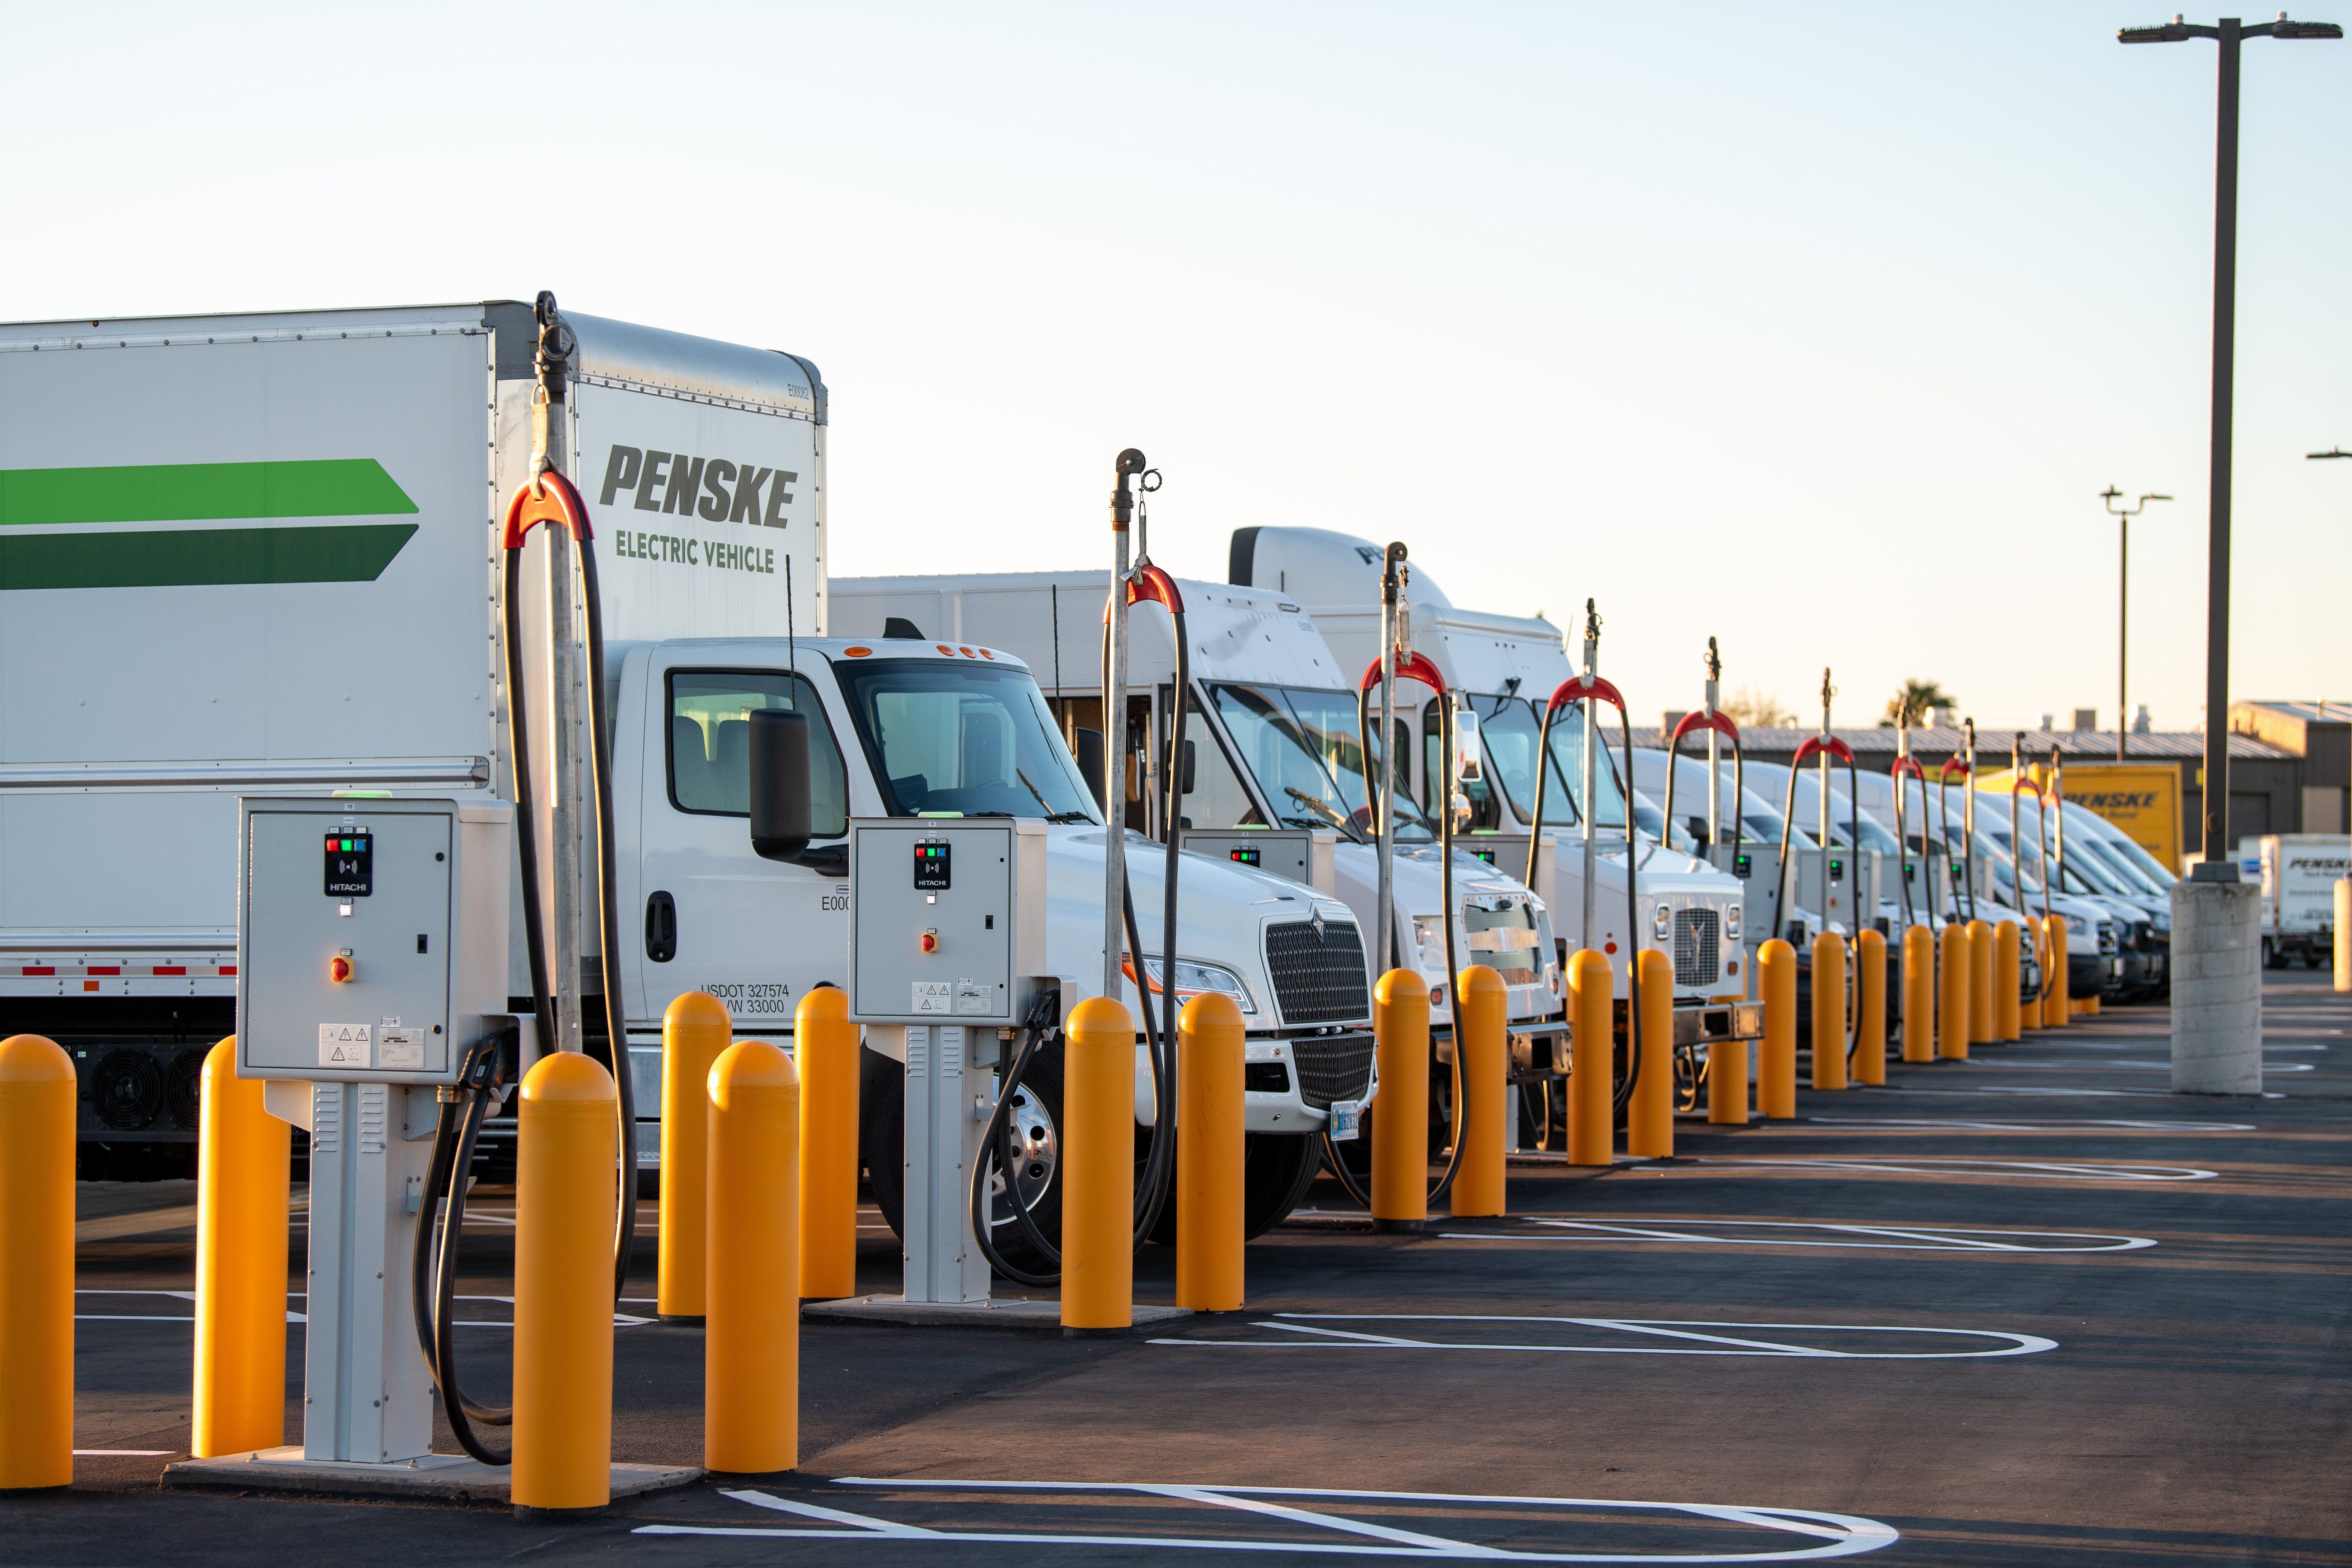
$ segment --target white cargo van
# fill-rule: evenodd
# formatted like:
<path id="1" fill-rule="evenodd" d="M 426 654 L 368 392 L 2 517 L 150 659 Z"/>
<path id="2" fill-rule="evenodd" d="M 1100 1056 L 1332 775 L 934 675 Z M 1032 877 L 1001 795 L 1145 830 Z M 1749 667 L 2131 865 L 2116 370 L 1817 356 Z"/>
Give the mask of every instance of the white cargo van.
<path id="1" fill-rule="evenodd" d="M 527 475 L 535 322 L 529 304 L 492 303 L 0 326 L 0 994 L 8 1028 L 51 1034 L 80 1065 L 85 1145 L 130 1172 L 155 1146 L 192 1142 L 202 1052 L 234 1027 L 237 797 L 344 793 L 360 816 L 375 795 L 502 796 L 511 777 L 499 529 L 505 499 Z M 740 1030 L 788 1040 L 799 998 L 845 973 L 847 947 L 846 818 L 940 812 L 1047 818 L 1050 967 L 1082 998 L 1100 977 L 1106 830 L 1027 668 L 998 648 L 827 636 L 824 384 L 799 357 L 577 315 L 560 429 L 593 517 L 605 635 L 609 715 L 623 952 L 602 952 L 593 876 L 582 892 L 580 994 L 618 987 L 642 1121 L 656 1113 L 661 1016 L 682 992 L 707 989 L 729 1004 Z M 1367 1091 L 1371 1046 L 1361 976 L 1361 943 L 1345 904 L 1242 866 L 1205 866 L 1183 880 L 1177 977 L 1232 991 L 1250 1018 L 1251 1224 L 1271 1224 L 1313 1176 L 1327 1106 Z M 809 716 L 815 837 L 790 863 L 761 858 L 749 841 L 749 716 L 773 708 Z M 866 1159 L 887 1214 L 895 1198 L 898 1031 L 867 1031 Z M 533 535 L 520 595 L 533 716 L 547 714 L 545 530 Z M 1157 867 L 1129 857 L 1149 974 L 1161 948 Z M 536 801 L 551 802 L 548 733 L 534 718 Z M 509 941 L 509 993 L 530 990 L 520 931 Z"/>

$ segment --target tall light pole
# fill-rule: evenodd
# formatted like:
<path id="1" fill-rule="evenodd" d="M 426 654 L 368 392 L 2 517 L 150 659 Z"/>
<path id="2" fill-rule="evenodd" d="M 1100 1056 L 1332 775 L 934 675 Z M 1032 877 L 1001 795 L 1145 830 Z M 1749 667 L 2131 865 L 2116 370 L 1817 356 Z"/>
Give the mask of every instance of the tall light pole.
<path id="1" fill-rule="evenodd" d="M 2171 496 L 2155 493 L 2141 494 L 2136 505 L 2126 510 L 2116 504 L 2123 493 L 2113 486 L 2100 494 L 2109 512 L 2119 520 L 2118 700 L 2117 761 L 2126 761 L 2128 721 L 2127 686 L 2127 621 L 2128 524 L 2131 518 L 2139 514 L 2150 500 L 2170 501 Z"/>
<path id="2" fill-rule="evenodd" d="M 2185 25 L 2178 14 L 2168 26 L 2120 29 L 2117 39 L 2124 44 L 2176 43 L 2194 37 L 2215 38 L 2219 46 L 2209 542 L 2209 586 L 2205 761 L 2200 824 L 2203 859 L 2194 874 L 2200 880 L 2236 881 L 2236 861 L 2226 850 L 2231 482 L 2240 58 L 2242 39 L 2265 36 L 2284 39 L 2341 39 L 2343 30 L 2335 24 L 2279 20 L 2246 26 L 2237 18 L 2221 18 L 2218 26 Z"/>
<path id="3" fill-rule="evenodd" d="M 2325 452 L 2306 453 L 2307 460 L 2352 459 L 2352 452 L 2344 451 L 2339 445 Z M 2339 971 L 2347 980 L 2352 978 L 2352 966 L 2347 966 Z M 2352 985 L 2339 984 L 2339 989 L 2352 989 Z M 2306 832 L 2310 828 L 2306 823 Z"/>

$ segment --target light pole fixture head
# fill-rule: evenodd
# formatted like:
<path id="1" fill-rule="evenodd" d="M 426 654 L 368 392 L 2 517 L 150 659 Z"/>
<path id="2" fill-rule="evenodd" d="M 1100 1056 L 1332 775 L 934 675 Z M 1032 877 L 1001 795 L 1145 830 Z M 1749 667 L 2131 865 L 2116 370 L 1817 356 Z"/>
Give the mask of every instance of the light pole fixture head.
<path id="1" fill-rule="evenodd" d="M 2307 459 L 2314 460 L 2346 458 L 2352 458 L 2352 452 L 2345 452 L 2339 446 L 2324 452 L 2315 452 L 2307 454 Z"/>

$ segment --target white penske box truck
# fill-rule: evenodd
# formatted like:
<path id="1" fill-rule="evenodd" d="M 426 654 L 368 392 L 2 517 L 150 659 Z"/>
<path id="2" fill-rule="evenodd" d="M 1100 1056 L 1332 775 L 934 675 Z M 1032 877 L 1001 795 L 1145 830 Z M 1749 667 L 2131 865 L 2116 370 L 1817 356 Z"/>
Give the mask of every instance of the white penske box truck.
<path id="1" fill-rule="evenodd" d="M 2352 839 L 2343 835 L 2268 835 L 2255 841 L 2261 878 L 2263 956 L 2267 966 L 2282 968 L 2296 958 L 2314 969 L 2334 962 L 2334 882 L 2352 873 Z"/>
<path id="2" fill-rule="evenodd" d="M 530 304 L 491 303 L 0 326 L 0 1000 L 7 1027 L 57 1037 L 82 1072 L 82 1136 L 94 1174 L 185 1170 L 203 1052 L 235 1028 L 238 799 L 341 796 L 362 828 L 371 798 L 512 798 L 501 523 L 507 500 L 529 475 L 536 327 Z M 531 531 L 517 593 L 543 889 L 568 867 L 581 874 L 578 994 L 618 994 L 639 1115 L 638 1162 L 656 1163 L 660 1019 L 676 996 L 706 990 L 727 1003 L 740 1032 L 788 1041 L 800 998 L 848 977 L 848 819 L 956 816 L 1044 818 L 1048 842 L 1046 965 L 1068 1007 L 1100 985 L 1106 837 L 1098 813 L 1026 667 L 998 648 L 828 635 L 825 386 L 797 356 L 585 316 L 564 317 L 577 342 L 561 371 L 556 431 L 592 520 L 604 637 L 604 689 L 572 691 L 609 719 L 618 952 L 604 952 L 586 801 L 554 801 L 549 626 L 583 625 L 569 568 L 550 597 L 548 529 Z M 1346 906 L 1261 870 L 1210 865 L 1182 879 L 1175 993 L 1220 988 L 1242 1002 L 1250 1029 L 1251 1224 L 1272 1225 L 1311 1181 L 1329 1106 L 1367 1098 L 1373 1069 L 1360 941 Z M 750 833 L 751 716 L 776 709 L 807 720 L 811 840 L 782 861 L 756 853 Z M 862 1134 L 877 1201 L 898 1223 L 902 1030 L 868 1027 Z M 1040 1074 L 1024 1115 L 1033 1210 L 1057 1179 L 1055 1077 Z M 1162 902 L 1155 857 L 1129 856 L 1147 984 L 1159 990 Z M 510 1006 L 530 1012 L 528 957 L 517 929 L 506 960 Z M 610 1058 L 601 1005 L 584 1009 L 588 1048 Z M 585 723 L 560 742 L 585 759 Z M 580 837 L 557 841 L 559 809 Z"/>

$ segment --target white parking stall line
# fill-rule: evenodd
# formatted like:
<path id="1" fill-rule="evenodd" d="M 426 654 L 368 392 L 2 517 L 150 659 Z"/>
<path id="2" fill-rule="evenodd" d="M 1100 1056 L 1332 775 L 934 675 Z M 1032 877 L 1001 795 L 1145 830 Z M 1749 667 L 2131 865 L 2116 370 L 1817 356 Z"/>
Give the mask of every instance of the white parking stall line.
<path id="1" fill-rule="evenodd" d="M 2020 1118 L 1993 1120 L 1812 1116 L 1805 1119 L 1809 1122 L 1833 1125 L 1962 1131 L 2038 1131 L 2052 1130 L 2084 1130 L 2114 1129 L 2166 1132 L 2243 1132 L 2259 1131 L 2255 1124 L 2189 1121 L 2110 1119 Z"/>
<path id="2" fill-rule="evenodd" d="M 1696 1163 L 1940 1175 L 1989 1175 L 2015 1172 L 2050 1179 L 2162 1182 L 2215 1179 L 2220 1173 L 2187 1167 L 2080 1162 L 2033 1162 L 1934 1157 L 1874 1159 L 1866 1156 L 1696 1156 Z"/>
<path id="3" fill-rule="evenodd" d="M 76 1312 L 76 1321 L 147 1321 L 192 1323 L 194 1320 L 193 1314 Z M 75 1295 L 142 1298 L 164 1297 L 193 1302 L 196 1299 L 194 1291 L 152 1289 L 78 1289 Z M 513 1328 L 511 1321 L 458 1319 L 453 1326 L 458 1328 Z M 616 1311 L 614 1315 L 614 1327 L 638 1326 L 656 1321 L 652 1316 L 637 1316 Z M 454 1295 L 454 1301 L 495 1301 L 512 1307 L 512 1296 Z M 306 1313 L 289 1310 L 286 1318 L 289 1324 L 307 1324 Z M 305 1299 L 303 1292 L 289 1292 L 289 1300 Z"/>
<path id="4" fill-rule="evenodd" d="M 928 1488 L 964 1493 L 1002 1493 L 1002 1507 L 1019 1510 L 1037 1493 L 1151 1496 L 1337 1533 L 1341 1539 L 1108 1534 L 1040 1527 L 1046 1521 L 1014 1514 L 1012 1530 L 925 1526 L 778 1496 L 757 1489 L 725 1489 L 720 1496 L 761 1510 L 797 1516 L 820 1526 L 647 1524 L 633 1531 L 642 1535 L 913 1542 L 1109 1547 L 1535 1563 L 1713 1564 L 1790 1562 L 1855 1555 L 1894 1544 L 1900 1533 L 1879 1521 L 1819 1510 L 1752 1506 L 1539 1497 L 1196 1484 L 909 1479 L 850 1477 L 835 1479 L 835 1487 L 903 1490 Z M 1503 1547 L 1398 1527 L 1305 1504 L 1353 1504 L 1357 1514 L 1422 1512 L 1392 1505 L 1442 1505 L 1450 1520 L 1486 1507 L 1515 1510 L 1508 1525 L 1517 1536 L 1528 1531 L 1527 1510 L 1549 1510 L 1575 1551 Z M 1622 1516 L 1640 1514 L 1648 1529 L 1681 1517 L 1745 1526 L 1768 1535 L 1761 1550 L 1662 1552 L 1631 1542 L 1613 1546 L 1606 1538 L 1608 1521 L 1580 1515 Z"/>
<path id="5" fill-rule="evenodd" d="M 1748 1356 L 1776 1359 L 1904 1361 L 1993 1358 L 2041 1353 L 2059 1347 L 2054 1340 L 2011 1331 L 1896 1325 L 1759 1322 L 1507 1315 L 1279 1313 L 1251 1326 L 1307 1337 L 1257 1339 L 1159 1338 L 1150 1344 L 1208 1349 L 1412 1350 L 1528 1353 Z M 1332 1322 L 1510 1325 L 1560 1325 L 1634 1336 L 1655 1336 L 1694 1342 L 1669 1346 L 1630 1343 L 1501 1342 L 1463 1339 L 1420 1338 L 1329 1330 L 1319 1324 Z M 1852 1351 L 1706 1331 L 1726 1330 L 1819 1332 L 1822 1333 L 1928 1335 L 2000 1342 L 1996 1347 L 1945 1351 Z"/>
<path id="6" fill-rule="evenodd" d="M 1535 1219 L 1541 1231 L 1440 1233 L 1439 1239 L 1549 1243 L 1603 1242 L 1643 1242 L 2001 1254 L 2075 1253 L 2137 1250 L 2156 1247 L 2154 1239 L 2095 1233 L 1982 1230 L 1941 1226 L 1889 1226 L 1852 1223 L 1721 1220 L 1637 1223 L 1588 1220 Z"/>
<path id="7" fill-rule="evenodd" d="M 2070 1061 L 2057 1058 L 2021 1059 L 2005 1058 L 1988 1061 L 1985 1065 L 2003 1069 L 2070 1071 L 2088 1072 L 2117 1069 L 2137 1071 L 2169 1071 L 2172 1066 L 2168 1061 L 2107 1059 L 2090 1061 Z M 2263 1065 L 2264 1072 L 2305 1072 L 2316 1070 L 2312 1063 L 2283 1063 L 2265 1061 Z"/>

